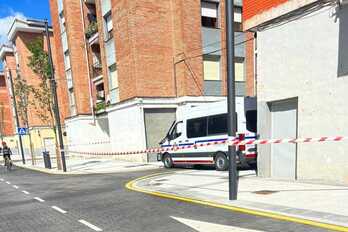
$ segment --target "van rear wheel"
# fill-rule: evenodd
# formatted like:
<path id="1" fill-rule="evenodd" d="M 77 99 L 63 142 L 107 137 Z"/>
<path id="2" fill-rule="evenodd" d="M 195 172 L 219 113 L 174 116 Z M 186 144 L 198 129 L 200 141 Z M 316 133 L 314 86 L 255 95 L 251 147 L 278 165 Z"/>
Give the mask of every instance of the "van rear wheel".
<path id="1" fill-rule="evenodd" d="M 217 171 L 226 171 L 228 168 L 228 160 L 226 155 L 222 153 L 218 153 L 215 157 L 215 167 Z"/>
<path id="2" fill-rule="evenodd" d="M 165 168 L 173 168 L 174 165 L 173 164 L 172 158 L 171 158 L 170 154 L 165 154 L 163 158 L 163 163 Z"/>

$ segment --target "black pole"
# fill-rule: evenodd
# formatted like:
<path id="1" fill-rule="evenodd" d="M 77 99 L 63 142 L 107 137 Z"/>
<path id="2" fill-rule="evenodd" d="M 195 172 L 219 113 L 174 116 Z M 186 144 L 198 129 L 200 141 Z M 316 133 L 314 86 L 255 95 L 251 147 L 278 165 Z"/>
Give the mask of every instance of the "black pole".
<path id="1" fill-rule="evenodd" d="M 22 159 L 23 164 L 25 164 L 25 159 L 24 152 L 23 148 L 22 137 L 18 132 L 18 128 L 20 127 L 18 113 L 17 109 L 16 96 L 15 94 L 13 82 L 11 70 L 9 70 L 8 74 L 9 76 L 10 86 L 12 94 L 13 102 L 13 104 L 16 122 L 17 127 L 17 131 L 19 138 L 20 148 Z"/>
<path id="2" fill-rule="evenodd" d="M 234 4 L 233 0 L 226 0 L 226 38 L 227 60 L 227 79 L 228 101 L 228 137 L 236 137 L 236 126 L 235 99 L 235 75 L 234 52 L 234 43 L 235 45 L 234 36 Z M 236 150 L 235 146 L 229 146 L 228 150 L 229 152 L 229 200 L 236 200 L 238 191 L 238 177 L 236 163 Z"/>
<path id="3" fill-rule="evenodd" d="M 54 73 L 54 69 L 53 64 L 51 47 L 50 40 L 48 25 L 48 21 L 46 19 L 45 21 L 45 29 L 47 40 L 48 55 L 50 67 L 51 74 L 50 78 L 51 88 L 53 99 L 53 108 L 55 116 L 56 125 L 56 129 L 57 129 L 60 147 L 62 165 L 64 173 L 65 171 L 66 173 L 66 162 L 65 157 L 64 144 L 62 132 L 61 125 L 60 117 L 58 100 L 56 88 L 56 83 Z"/>

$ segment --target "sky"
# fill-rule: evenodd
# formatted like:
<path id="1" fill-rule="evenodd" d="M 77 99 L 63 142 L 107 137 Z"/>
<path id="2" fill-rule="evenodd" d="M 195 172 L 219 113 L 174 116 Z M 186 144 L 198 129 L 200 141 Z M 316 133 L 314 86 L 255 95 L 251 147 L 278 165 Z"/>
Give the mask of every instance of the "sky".
<path id="1" fill-rule="evenodd" d="M 49 4 L 49 0 L 0 0 L 0 45 L 7 43 L 7 33 L 15 17 L 21 18 L 23 19 L 27 18 L 42 19 L 46 19 L 50 20 Z M 2 70 L 2 65 L 0 61 L 0 70 Z"/>

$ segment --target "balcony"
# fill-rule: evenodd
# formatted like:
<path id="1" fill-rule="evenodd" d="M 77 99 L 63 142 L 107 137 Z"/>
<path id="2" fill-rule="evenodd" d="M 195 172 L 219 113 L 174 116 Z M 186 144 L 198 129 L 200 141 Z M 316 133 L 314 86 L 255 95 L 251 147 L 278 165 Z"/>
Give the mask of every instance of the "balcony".
<path id="1" fill-rule="evenodd" d="M 90 23 L 86 29 L 85 35 L 87 39 L 91 39 L 96 33 L 97 35 L 98 29 L 98 25 L 96 21 L 94 21 Z"/>
<path id="2" fill-rule="evenodd" d="M 92 64 L 93 75 L 92 78 L 94 79 L 102 76 L 102 66 L 101 62 L 98 61 Z"/>

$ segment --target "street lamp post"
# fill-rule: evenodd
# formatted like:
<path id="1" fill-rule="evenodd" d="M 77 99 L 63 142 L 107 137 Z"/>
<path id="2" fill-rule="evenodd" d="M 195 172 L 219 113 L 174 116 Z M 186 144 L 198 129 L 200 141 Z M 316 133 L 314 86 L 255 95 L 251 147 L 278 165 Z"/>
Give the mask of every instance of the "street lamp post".
<path id="1" fill-rule="evenodd" d="M 48 25 L 48 21 L 46 20 L 45 19 L 44 23 L 47 42 L 48 54 L 51 76 L 49 77 L 50 81 L 52 94 L 53 98 L 53 108 L 55 116 L 56 126 L 56 127 L 58 134 L 60 148 L 63 171 L 66 172 L 66 164 L 64 146 L 63 136 L 62 132 L 61 125 L 60 117 L 58 100 L 56 86 L 56 82 L 54 73 L 54 69 L 52 55 L 50 40 Z"/>
<path id="2" fill-rule="evenodd" d="M 19 118 L 17 108 L 16 97 L 14 87 L 11 70 L 9 70 L 8 73 L 8 77 L 9 79 L 12 96 L 13 101 L 13 105 L 16 122 L 17 128 L 21 127 L 20 126 Z M 25 163 L 25 158 L 24 154 L 22 138 L 21 134 L 18 133 L 18 130 L 17 132 L 19 137 L 20 151 L 21 151 L 22 161 L 24 165 Z"/>
<path id="3" fill-rule="evenodd" d="M 235 78 L 234 47 L 235 43 L 234 34 L 234 0 L 226 0 L 226 38 L 227 60 L 227 79 L 228 101 L 228 137 L 236 137 L 236 125 L 235 98 Z M 236 150 L 235 146 L 229 146 L 228 150 L 229 158 L 229 200 L 236 200 L 238 191 L 238 176 L 236 164 Z"/>

